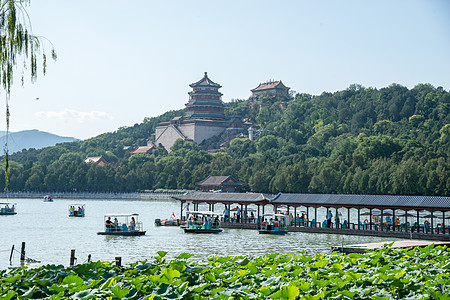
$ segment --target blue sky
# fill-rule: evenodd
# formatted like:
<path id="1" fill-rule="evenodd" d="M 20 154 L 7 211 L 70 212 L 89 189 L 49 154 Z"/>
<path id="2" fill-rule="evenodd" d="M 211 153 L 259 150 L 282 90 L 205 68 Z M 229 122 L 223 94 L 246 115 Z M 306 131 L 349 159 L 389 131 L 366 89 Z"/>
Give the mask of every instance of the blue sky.
<path id="1" fill-rule="evenodd" d="M 23 88 L 17 79 L 11 95 L 11 131 L 34 129 L 83 139 L 142 122 L 144 118 L 160 115 L 166 111 L 183 108 L 188 99 L 189 84 L 200 79 L 206 70 L 212 80 L 221 84 L 224 101 L 249 98 L 251 89 L 268 80 L 281 80 L 294 91 L 314 94 L 344 90 L 353 82 L 368 87 L 381 88 L 396 83 L 412 88 L 419 83 L 428 83 L 450 90 L 450 1 L 319 1 L 192 1 L 40 0 L 33 0 L 27 8 L 35 34 L 46 38 L 52 42 L 58 54 L 58 61 L 49 63 L 48 75 L 39 77 L 33 85 L 27 80 Z"/>

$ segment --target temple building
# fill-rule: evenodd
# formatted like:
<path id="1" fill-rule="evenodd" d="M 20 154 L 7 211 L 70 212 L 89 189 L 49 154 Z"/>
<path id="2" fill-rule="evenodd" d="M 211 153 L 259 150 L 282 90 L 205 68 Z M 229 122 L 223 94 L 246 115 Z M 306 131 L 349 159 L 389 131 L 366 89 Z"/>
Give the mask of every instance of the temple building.
<path id="1" fill-rule="evenodd" d="M 211 175 L 199 182 L 195 184 L 200 186 L 201 191 L 205 192 L 210 191 L 236 192 L 240 192 L 243 185 L 243 183 L 238 181 L 231 176 L 211 176 Z"/>
<path id="2" fill-rule="evenodd" d="M 183 117 L 175 117 L 169 122 L 163 122 L 158 124 L 155 133 L 155 145 L 162 144 L 169 153 L 170 149 L 177 139 L 190 140 L 198 144 L 212 137 L 219 135 L 225 131 L 229 125 L 229 121 L 225 119 L 223 102 L 221 98 L 223 93 L 218 92 L 222 85 L 213 82 L 208 76 L 206 71 L 204 77 L 195 83 L 190 84 L 192 90 L 189 94 L 189 101 L 186 105 L 186 111 Z"/>
<path id="3" fill-rule="evenodd" d="M 289 87 L 286 87 L 280 80 L 278 81 L 269 81 L 264 83 L 260 83 L 257 87 L 251 90 L 252 94 L 251 98 L 257 98 L 261 96 L 283 97 L 288 97 L 289 95 Z"/>
<path id="4" fill-rule="evenodd" d="M 136 154 L 150 154 L 157 148 L 155 144 L 151 141 L 150 140 L 147 144 L 147 146 L 140 146 L 136 149 L 135 150 L 130 152 L 131 155 Z"/>
<path id="5" fill-rule="evenodd" d="M 84 160 L 85 163 L 93 163 L 100 166 L 104 166 L 109 163 L 101 156 L 97 157 L 90 157 L 86 156 L 86 158 Z"/>

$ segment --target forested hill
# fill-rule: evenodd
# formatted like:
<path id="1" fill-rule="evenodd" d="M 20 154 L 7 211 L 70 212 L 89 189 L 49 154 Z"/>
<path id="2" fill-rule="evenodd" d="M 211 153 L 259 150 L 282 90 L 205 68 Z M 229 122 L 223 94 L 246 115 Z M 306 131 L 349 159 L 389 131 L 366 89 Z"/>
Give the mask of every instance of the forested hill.
<path id="1" fill-rule="evenodd" d="M 122 191 L 151 190 L 158 188 L 175 189 L 194 189 L 195 183 L 210 175 L 231 175 L 245 183 L 248 191 L 267 192 L 388 194 L 435 195 L 450 195 L 450 94 L 441 88 L 426 84 L 420 84 L 410 90 L 400 85 L 394 84 L 386 88 L 376 89 L 353 85 L 346 90 L 314 96 L 306 94 L 297 94 L 294 99 L 284 99 L 277 101 L 267 98 L 254 103 L 248 100 L 237 100 L 225 104 L 227 115 L 240 114 L 247 121 L 254 123 L 260 134 L 254 142 L 244 138 L 235 138 L 220 152 L 209 154 L 194 143 L 178 141 L 169 154 L 161 148 L 150 155 L 141 154 L 130 156 L 129 151 L 151 138 L 157 123 L 182 114 L 182 110 L 169 112 L 159 117 L 145 119 L 143 123 L 101 135 L 85 141 L 63 144 L 40 150 L 30 150 L 11 155 L 10 190 L 59 191 Z M 82 163 L 86 155 L 93 156 L 103 155 L 110 164 L 104 167 Z"/>

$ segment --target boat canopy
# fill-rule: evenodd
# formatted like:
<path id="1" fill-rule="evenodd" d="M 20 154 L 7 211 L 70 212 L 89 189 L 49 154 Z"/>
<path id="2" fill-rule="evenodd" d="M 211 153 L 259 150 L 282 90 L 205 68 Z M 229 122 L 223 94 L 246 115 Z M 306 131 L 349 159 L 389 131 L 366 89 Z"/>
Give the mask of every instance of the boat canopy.
<path id="1" fill-rule="evenodd" d="M 4 202 L 0 202 L 0 205 L 15 205 L 18 203 Z"/>
<path id="2" fill-rule="evenodd" d="M 127 214 L 106 214 L 103 216 L 108 217 L 126 217 L 135 216 L 139 216 L 139 214 L 135 213 L 129 213 Z"/>

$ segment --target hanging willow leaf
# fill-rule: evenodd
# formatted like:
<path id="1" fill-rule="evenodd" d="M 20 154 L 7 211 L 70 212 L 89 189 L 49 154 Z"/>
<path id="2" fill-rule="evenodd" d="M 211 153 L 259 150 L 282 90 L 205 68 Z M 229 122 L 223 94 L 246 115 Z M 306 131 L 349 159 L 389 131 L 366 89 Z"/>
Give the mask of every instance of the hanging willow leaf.
<path id="1" fill-rule="evenodd" d="M 22 60 L 22 73 L 29 70 L 32 83 L 37 78 L 38 70 L 38 57 L 42 56 L 42 71 L 45 76 L 47 65 L 46 53 L 41 53 L 41 39 L 33 34 L 31 30 L 31 23 L 28 15 L 24 7 L 29 4 L 29 0 L 0 0 L 0 81 L 5 94 L 6 139 L 4 149 L 5 154 L 4 158 L 5 162 L 5 189 L 8 199 L 9 181 L 8 145 L 9 123 L 10 118 L 9 107 L 9 103 L 11 87 L 13 83 L 13 70 L 18 66 L 18 60 Z M 56 54 L 52 46 L 52 58 L 56 61 Z M 24 84 L 24 76 L 22 75 L 22 84 Z"/>

